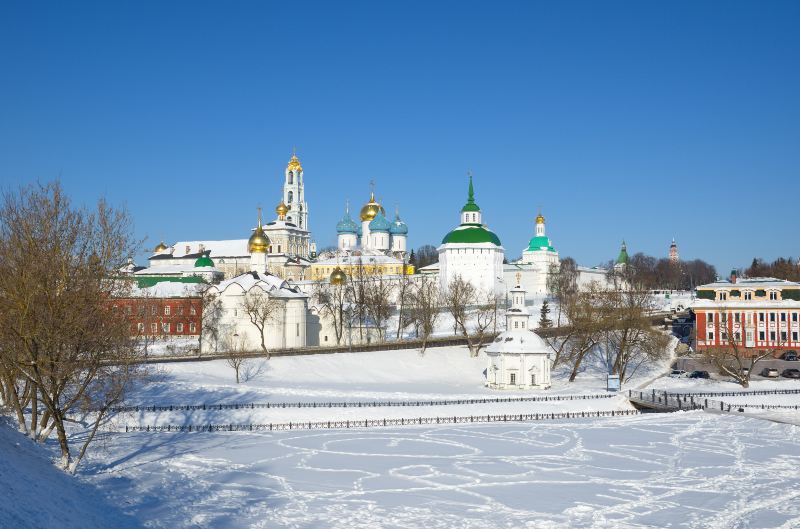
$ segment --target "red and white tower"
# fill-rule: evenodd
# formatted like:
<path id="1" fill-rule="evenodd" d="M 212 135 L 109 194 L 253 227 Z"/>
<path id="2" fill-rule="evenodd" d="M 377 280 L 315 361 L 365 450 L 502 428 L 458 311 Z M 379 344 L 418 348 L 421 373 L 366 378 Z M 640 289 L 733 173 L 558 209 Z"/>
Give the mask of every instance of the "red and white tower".
<path id="1" fill-rule="evenodd" d="M 669 250 L 669 261 L 672 263 L 677 263 L 679 260 L 678 250 L 676 242 L 674 238 L 673 237 Z"/>

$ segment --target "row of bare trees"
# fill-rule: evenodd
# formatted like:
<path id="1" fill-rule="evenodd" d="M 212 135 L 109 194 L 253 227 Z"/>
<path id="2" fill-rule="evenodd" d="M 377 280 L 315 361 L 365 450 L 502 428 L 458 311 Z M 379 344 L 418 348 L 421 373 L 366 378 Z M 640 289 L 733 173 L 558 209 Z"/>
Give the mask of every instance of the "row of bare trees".
<path id="1" fill-rule="evenodd" d="M 0 402 L 16 418 L 19 430 L 41 443 L 54 434 L 60 447 L 62 468 L 73 473 L 111 407 L 119 403 L 134 380 L 145 375 L 139 364 L 144 348 L 131 336 L 127 314 L 114 309 L 110 299 L 125 296 L 126 283 L 115 280 L 119 270 L 138 246 L 132 235 L 130 218 L 126 211 L 114 208 L 102 200 L 93 209 L 73 205 L 58 183 L 32 185 L 4 195 L 0 207 Z M 69 424 L 77 424 L 84 433 L 74 448 Z"/>

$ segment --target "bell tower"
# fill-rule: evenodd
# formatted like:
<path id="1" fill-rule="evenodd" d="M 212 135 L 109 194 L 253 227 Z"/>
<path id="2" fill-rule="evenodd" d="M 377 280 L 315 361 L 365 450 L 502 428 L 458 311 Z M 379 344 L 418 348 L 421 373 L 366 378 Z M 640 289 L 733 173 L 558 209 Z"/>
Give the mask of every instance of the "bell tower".
<path id="1" fill-rule="evenodd" d="M 304 191 L 304 179 L 303 168 L 296 154 L 295 149 L 293 149 L 292 157 L 286 167 L 283 194 L 283 201 L 288 209 L 286 216 L 286 221 L 291 223 L 304 230 L 309 231 L 308 222 L 308 211 Z"/>

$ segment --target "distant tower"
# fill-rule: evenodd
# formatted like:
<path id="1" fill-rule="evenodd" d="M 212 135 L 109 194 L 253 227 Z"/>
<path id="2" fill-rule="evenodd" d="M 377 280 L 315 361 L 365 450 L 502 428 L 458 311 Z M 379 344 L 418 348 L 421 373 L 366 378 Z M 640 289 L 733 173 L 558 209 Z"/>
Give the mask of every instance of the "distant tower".
<path id="1" fill-rule="evenodd" d="M 270 241 L 263 229 L 261 214 L 261 209 L 259 206 L 258 211 L 258 222 L 256 227 L 248 241 L 248 251 L 250 254 L 250 265 L 251 271 L 263 273 L 267 271 L 267 252 L 270 245 Z"/>
<path id="2" fill-rule="evenodd" d="M 675 240 L 673 237 L 669 250 L 669 261 L 672 263 L 676 263 L 679 261 L 679 257 L 677 245 Z"/>
<path id="3" fill-rule="evenodd" d="M 308 211 L 304 193 L 303 169 L 301 164 L 293 149 L 293 153 L 285 171 L 285 177 L 283 202 L 289 208 L 286 217 L 286 221 L 304 230 L 308 230 Z"/>
<path id="4" fill-rule="evenodd" d="M 624 269 L 628 266 L 629 258 L 627 251 L 627 245 L 623 239 L 621 246 L 620 251 L 613 267 L 618 270 Z"/>

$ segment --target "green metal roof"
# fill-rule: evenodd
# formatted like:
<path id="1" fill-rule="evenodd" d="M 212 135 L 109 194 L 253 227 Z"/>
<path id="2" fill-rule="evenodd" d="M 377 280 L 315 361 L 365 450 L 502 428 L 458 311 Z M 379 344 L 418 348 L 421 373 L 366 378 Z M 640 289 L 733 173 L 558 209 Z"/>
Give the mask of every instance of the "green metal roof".
<path id="1" fill-rule="evenodd" d="M 214 263 L 212 259 L 206 254 L 204 254 L 194 262 L 194 267 L 214 267 Z"/>
<path id="2" fill-rule="evenodd" d="M 553 247 L 549 238 L 545 236 L 536 236 L 530 240 L 528 250 L 533 251 L 556 251 Z"/>
<path id="3" fill-rule="evenodd" d="M 200 276 L 177 277 L 173 276 L 144 276 L 142 277 L 137 277 L 136 280 L 140 288 L 144 288 L 153 286 L 161 282 L 174 282 L 194 284 L 199 283 L 206 283 Z"/>
<path id="4" fill-rule="evenodd" d="M 629 260 L 629 257 L 627 252 L 627 248 L 625 242 L 623 241 L 619 254 L 616 260 L 616 264 L 627 264 Z"/>
<path id="5" fill-rule="evenodd" d="M 479 243 L 492 243 L 498 246 L 502 246 L 501 242 L 496 234 L 479 224 L 463 224 L 447 234 L 442 240 L 442 244 L 453 243 L 464 243 L 468 244 Z"/>

